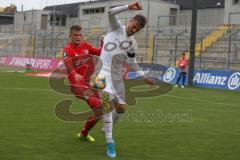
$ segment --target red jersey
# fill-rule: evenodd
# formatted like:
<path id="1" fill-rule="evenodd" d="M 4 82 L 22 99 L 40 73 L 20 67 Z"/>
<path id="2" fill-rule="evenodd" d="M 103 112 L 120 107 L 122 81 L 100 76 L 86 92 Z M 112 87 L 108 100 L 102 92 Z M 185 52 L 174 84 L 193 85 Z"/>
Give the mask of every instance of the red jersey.
<path id="1" fill-rule="evenodd" d="M 83 77 L 83 81 L 87 84 L 89 83 L 90 78 L 94 71 L 95 67 L 92 55 L 100 56 L 101 50 L 101 48 L 95 48 L 89 44 L 87 43 L 81 43 L 78 45 L 74 45 L 76 44 L 69 43 L 64 49 L 63 53 L 64 61 L 68 74 L 68 78 L 71 84 L 76 83 L 75 80 L 74 76 L 75 74 L 79 74 Z"/>
<path id="2" fill-rule="evenodd" d="M 184 58 L 181 58 L 180 57 L 178 66 L 182 72 L 186 72 L 186 69 L 188 64 L 188 60 L 186 58 L 182 59 Z"/>

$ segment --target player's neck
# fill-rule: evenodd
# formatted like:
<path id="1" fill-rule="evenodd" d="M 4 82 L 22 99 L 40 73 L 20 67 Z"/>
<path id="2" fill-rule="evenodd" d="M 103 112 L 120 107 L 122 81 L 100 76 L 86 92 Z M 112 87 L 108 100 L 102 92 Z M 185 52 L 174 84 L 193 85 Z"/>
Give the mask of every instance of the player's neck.
<path id="1" fill-rule="evenodd" d="M 75 47 L 79 47 L 81 43 L 77 43 L 79 44 L 71 42 L 70 44 Z"/>
<path id="2" fill-rule="evenodd" d="M 127 37 L 130 37 L 128 33 L 128 31 L 127 26 L 124 26 L 124 27 Z"/>

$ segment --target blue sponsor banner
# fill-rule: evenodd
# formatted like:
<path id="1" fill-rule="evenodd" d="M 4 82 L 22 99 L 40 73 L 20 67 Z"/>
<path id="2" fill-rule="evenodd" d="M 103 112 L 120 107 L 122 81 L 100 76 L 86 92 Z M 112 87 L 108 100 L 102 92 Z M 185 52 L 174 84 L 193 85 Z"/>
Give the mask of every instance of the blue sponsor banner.
<path id="1" fill-rule="evenodd" d="M 230 90 L 240 91 L 240 71 L 237 72 L 224 70 L 196 70 L 194 73 L 194 77 L 193 81 L 194 85 L 198 87 L 211 88 L 223 89 Z M 149 76 L 171 84 L 175 84 L 179 75 L 180 72 L 178 68 L 169 68 L 161 65 L 153 64 L 140 64 L 141 69 Z M 129 78 L 135 78 L 137 77 L 136 73 L 132 72 L 129 72 L 128 75 Z M 186 80 L 186 84 L 187 82 L 189 80 Z"/>
<path id="2" fill-rule="evenodd" d="M 224 89 L 231 90 L 235 90 L 240 91 L 240 72 L 227 71 L 221 70 L 199 70 L 195 72 L 193 81 L 194 85 L 199 87 L 214 88 Z"/>
<path id="3" fill-rule="evenodd" d="M 208 88 L 215 88 L 220 89 L 233 90 L 240 91 L 240 71 L 238 72 L 222 70 L 197 70 L 194 72 L 194 76 L 193 81 L 194 86 Z M 179 75 L 179 69 L 175 68 L 168 68 L 168 69 L 161 79 L 162 80 L 169 83 L 174 84 L 175 84 Z M 188 80 L 187 78 L 186 82 L 186 84 Z"/>

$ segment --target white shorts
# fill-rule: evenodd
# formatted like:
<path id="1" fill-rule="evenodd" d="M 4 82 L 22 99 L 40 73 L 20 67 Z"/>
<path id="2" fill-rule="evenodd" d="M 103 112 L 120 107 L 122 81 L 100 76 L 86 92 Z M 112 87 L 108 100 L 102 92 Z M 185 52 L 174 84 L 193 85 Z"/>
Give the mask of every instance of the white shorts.
<path id="1" fill-rule="evenodd" d="M 112 78 L 111 73 L 110 73 L 106 71 L 102 70 L 98 73 L 101 74 L 103 74 L 105 77 L 106 82 L 106 86 L 104 90 L 103 91 L 109 94 L 110 98 L 110 100 L 114 102 L 115 103 L 122 104 L 126 104 L 125 99 L 125 88 L 123 80 L 116 79 L 116 80 Z"/>

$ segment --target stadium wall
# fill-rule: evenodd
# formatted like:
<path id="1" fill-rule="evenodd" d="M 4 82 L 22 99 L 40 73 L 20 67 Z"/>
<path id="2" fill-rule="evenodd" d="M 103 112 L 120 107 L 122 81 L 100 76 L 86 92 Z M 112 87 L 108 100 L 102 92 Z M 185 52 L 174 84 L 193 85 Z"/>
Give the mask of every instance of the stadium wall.
<path id="1" fill-rule="evenodd" d="M 237 14 L 232 14 L 231 17 L 230 23 L 233 24 L 240 24 L 240 1 L 238 0 L 225 0 L 225 24 L 229 23 L 229 17 L 230 13 L 235 13 Z"/>
<path id="2" fill-rule="evenodd" d="M 212 8 L 210 9 L 199 9 L 198 12 L 198 26 L 213 26 L 220 25 L 224 24 L 224 9 L 222 8 Z M 186 24 L 191 25 L 191 17 L 192 11 L 190 10 L 180 10 L 180 15 L 188 15 L 188 16 L 184 16 L 185 19 L 184 20 L 180 20 L 180 25 L 185 25 L 182 23 L 188 23 Z M 187 19 L 185 18 L 187 17 Z"/>
<path id="3" fill-rule="evenodd" d="M 79 14 L 79 18 L 82 20 L 89 21 L 91 27 L 97 27 L 106 28 L 108 24 L 108 8 L 110 7 L 110 3 L 108 2 L 101 2 L 103 3 L 95 2 L 90 3 L 92 4 L 80 5 Z M 172 3 L 161 1 L 153 0 L 149 0 L 149 25 L 150 27 L 157 26 L 157 19 L 159 15 L 169 15 L 170 13 L 170 9 L 173 8 L 179 10 L 179 5 Z M 127 19 L 132 17 L 137 14 L 140 13 L 146 16 L 147 18 L 148 14 L 148 0 L 144 0 L 140 2 L 143 4 L 144 10 L 142 11 L 128 12 L 124 12 L 119 15 L 119 18 L 123 24 L 124 25 L 126 25 Z M 84 14 L 84 10 L 94 8 L 102 8 L 100 7 L 104 7 L 105 11 L 104 13 L 90 14 Z M 111 5 L 112 7 L 114 6 L 125 5 L 129 3 L 129 1 L 124 0 L 122 1 L 112 1 Z M 163 21 L 160 23 L 166 23 L 164 24 L 169 25 L 169 21 L 165 20 L 167 21 Z"/>
<path id="4" fill-rule="evenodd" d="M 54 20 L 51 20 L 52 15 L 53 17 L 53 13 L 52 11 L 40 10 L 29 10 L 31 11 L 17 12 L 14 15 L 14 30 L 15 32 L 30 33 L 38 31 L 51 31 L 52 29 L 52 27 L 51 22 Z M 68 19 L 67 15 L 61 12 L 56 12 L 55 15 L 56 15 L 56 19 L 59 18 L 63 17 L 65 20 L 65 24 L 63 25 L 62 26 L 61 21 L 56 20 L 55 24 L 56 23 L 59 23 L 54 26 L 54 32 L 57 31 L 62 31 L 66 30 L 67 27 L 68 29 Z"/>
<path id="5" fill-rule="evenodd" d="M 14 28 L 15 32 L 26 32 L 30 33 L 30 31 L 40 29 L 41 19 L 41 14 L 45 14 L 46 11 L 40 11 L 32 10 L 34 11 L 17 12 L 14 15 Z"/>

